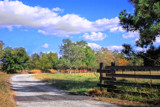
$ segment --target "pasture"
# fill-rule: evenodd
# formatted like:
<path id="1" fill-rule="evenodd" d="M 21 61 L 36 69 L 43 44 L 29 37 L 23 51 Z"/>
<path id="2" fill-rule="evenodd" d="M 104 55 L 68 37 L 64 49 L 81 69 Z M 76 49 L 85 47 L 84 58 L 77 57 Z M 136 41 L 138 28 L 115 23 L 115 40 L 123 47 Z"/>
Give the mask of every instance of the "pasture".
<path id="1" fill-rule="evenodd" d="M 149 95 L 145 96 L 142 94 L 123 94 L 111 92 L 107 92 L 107 88 L 105 91 L 105 89 L 101 92 L 99 87 L 97 87 L 97 83 L 99 83 L 99 73 L 74 73 L 70 74 L 66 73 L 58 73 L 50 74 L 52 73 L 48 73 L 44 74 L 39 74 L 33 75 L 34 77 L 54 86 L 63 90 L 76 94 L 91 94 L 100 97 L 116 98 L 124 100 L 136 101 L 144 103 L 155 104 L 155 105 L 160 104 L 160 91 L 159 89 L 145 88 L 138 87 L 122 86 L 117 86 L 117 89 L 120 89 L 124 91 L 132 91 L 140 93 L 144 93 L 144 92 L 148 94 Z M 132 82 L 139 83 L 151 83 L 160 84 L 160 81 L 147 79 L 146 80 L 138 79 L 124 78 L 126 79 L 120 78 L 118 78 L 118 81 Z M 135 73 L 142 74 L 147 74 L 150 72 L 144 71 L 142 72 L 137 72 Z M 124 74 L 125 73 L 134 74 L 135 72 L 130 71 L 126 71 L 122 73 Z M 152 71 L 152 75 L 153 73 L 155 75 L 160 73 L 159 71 Z M 117 72 L 119 74 L 123 72 Z"/>

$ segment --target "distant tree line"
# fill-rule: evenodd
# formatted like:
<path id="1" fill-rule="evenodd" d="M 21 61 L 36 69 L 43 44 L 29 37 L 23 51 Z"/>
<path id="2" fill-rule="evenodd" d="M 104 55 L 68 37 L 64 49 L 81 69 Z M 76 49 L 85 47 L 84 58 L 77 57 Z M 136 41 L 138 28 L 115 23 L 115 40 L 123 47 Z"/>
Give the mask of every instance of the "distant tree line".
<path id="1" fill-rule="evenodd" d="M 151 61 L 153 66 L 156 65 L 160 65 L 158 62 L 153 62 L 155 60 L 150 60 L 152 59 L 156 59 L 156 61 L 160 60 L 160 54 L 159 52 L 160 48 L 157 49 L 153 48 L 145 53 L 146 52 L 137 52 L 133 51 L 132 47 L 128 46 L 129 45 L 124 45 L 125 49 L 120 52 L 115 50 L 116 51 L 111 51 L 106 48 L 102 48 L 97 50 L 94 50 L 90 47 L 89 47 L 87 42 L 82 40 L 83 41 L 73 42 L 69 39 L 65 39 L 64 38 L 63 43 L 60 47 L 60 53 L 61 57 L 59 59 L 57 53 L 50 52 L 46 53 L 46 52 L 35 53 L 30 56 L 27 53 L 25 49 L 21 47 L 17 48 L 13 48 L 9 47 L 4 48 L 4 44 L 1 40 L 0 43 L 0 69 L 5 72 L 9 73 L 13 73 L 18 71 L 22 71 L 28 69 L 28 70 L 35 69 L 40 69 L 44 71 L 48 70 L 49 69 L 76 69 L 74 70 L 83 69 L 95 69 L 95 70 L 99 67 L 99 63 L 103 62 L 104 64 L 105 65 L 110 66 L 111 62 L 116 62 L 114 63 L 118 66 L 139 66 L 146 65 L 146 62 Z M 159 56 L 154 56 L 155 52 Z"/>

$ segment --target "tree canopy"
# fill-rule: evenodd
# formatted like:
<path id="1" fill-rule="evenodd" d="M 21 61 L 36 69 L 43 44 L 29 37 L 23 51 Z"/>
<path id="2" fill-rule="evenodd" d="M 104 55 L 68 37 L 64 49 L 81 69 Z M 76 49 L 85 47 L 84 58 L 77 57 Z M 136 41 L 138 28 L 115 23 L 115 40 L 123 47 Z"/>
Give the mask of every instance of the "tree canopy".
<path id="1" fill-rule="evenodd" d="M 120 23 L 123 27 L 125 29 L 128 31 L 138 31 L 140 34 L 139 40 L 136 42 L 137 46 L 146 47 L 149 45 L 152 45 L 153 43 L 160 34 L 160 0 L 129 0 L 134 6 L 135 7 L 135 11 L 134 14 L 127 13 L 126 10 L 124 10 L 120 13 L 119 17 L 120 21 Z"/>
<path id="2" fill-rule="evenodd" d="M 4 72 L 5 71 L 8 73 L 13 73 L 17 71 L 15 70 L 21 70 L 25 69 L 29 66 L 30 58 L 24 48 L 21 48 L 23 47 L 13 49 L 10 47 L 6 47 L 4 50 L 4 55 L 2 59 L 3 64 L 2 68 Z"/>
<path id="3" fill-rule="evenodd" d="M 60 52 L 62 56 L 61 60 L 60 58 L 60 63 L 62 63 L 58 65 L 62 65 L 63 62 L 63 66 L 64 64 L 66 68 L 71 68 L 69 69 L 74 68 L 78 69 L 81 68 L 86 68 L 91 67 L 91 66 L 94 62 L 96 65 L 95 61 L 96 61 L 95 55 L 91 48 L 87 46 L 87 42 L 83 41 L 76 42 L 72 42 L 72 41 L 68 39 L 64 39 L 63 42 L 63 43 L 60 48 Z"/>
<path id="4" fill-rule="evenodd" d="M 1 40 L 0 43 L 0 60 L 4 54 L 4 50 L 3 49 L 4 44 Z"/>
<path id="5" fill-rule="evenodd" d="M 40 54 L 35 53 L 31 55 L 31 69 L 43 69 L 41 70 L 54 69 L 52 68 L 56 69 L 57 66 L 56 65 L 58 60 L 58 56 L 57 53 L 49 52 L 50 53 L 45 53 L 41 52 Z"/>

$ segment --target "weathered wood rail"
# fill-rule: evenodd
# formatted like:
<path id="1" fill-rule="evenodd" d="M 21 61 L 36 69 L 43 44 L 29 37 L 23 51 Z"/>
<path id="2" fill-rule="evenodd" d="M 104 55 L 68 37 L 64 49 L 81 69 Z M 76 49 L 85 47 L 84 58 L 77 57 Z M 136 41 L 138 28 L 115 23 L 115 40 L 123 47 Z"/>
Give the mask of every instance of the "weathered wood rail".
<path id="1" fill-rule="evenodd" d="M 160 66 L 115 66 L 115 64 L 113 63 L 111 63 L 111 66 L 107 66 L 103 67 L 103 63 L 100 63 L 100 67 L 97 71 L 99 74 L 100 72 L 100 83 L 96 84 L 101 88 L 102 91 L 104 89 L 102 88 L 107 88 L 108 91 L 117 91 L 117 86 L 123 86 L 140 87 L 153 88 L 160 89 L 160 84 L 153 84 L 152 82 L 150 83 L 140 83 L 121 81 L 117 81 L 117 78 L 126 78 L 143 79 L 148 79 L 152 80 L 155 79 L 153 80 L 157 79 L 160 80 L 160 72 L 159 73 L 158 75 L 151 75 L 152 70 L 153 71 L 160 71 L 160 68 Z M 144 73 L 142 72 L 147 71 L 149 71 L 150 73 L 150 75 L 146 75 L 134 74 L 136 73 L 132 74 L 126 74 L 127 72 L 124 71 L 131 71 L 135 72 L 136 71 Z M 117 74 L 115 73 L 117 72 L 120 71 L 125 72 L 125 74 Z"/>

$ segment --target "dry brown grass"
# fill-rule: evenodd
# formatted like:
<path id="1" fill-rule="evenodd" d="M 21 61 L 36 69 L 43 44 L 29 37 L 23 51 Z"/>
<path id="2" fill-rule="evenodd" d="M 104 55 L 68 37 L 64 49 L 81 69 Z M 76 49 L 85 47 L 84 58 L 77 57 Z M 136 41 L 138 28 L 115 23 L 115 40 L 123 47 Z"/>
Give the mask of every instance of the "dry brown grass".
<path id="1" fill-rule="evenodd" d="M 49 69 L 47 70 L 51 73 L 57 73 L 57 70 L 53 69 Z"/>
<path id="2" fill-rule="evenodd" d="M 30 74 L 27 72 L 22 72 L 19 74 Z"/>
<path id="3" fill-rule="evenodd" d="M 29 73 L 34 74 L 38 73 L 42 73 L 42 70 L 36 69 L 29 71 Z"/>
<path id="4" fill-rule="evenodd" d="M 7 74 L 6 72 L 1 72 L 0 70 L 0 75 Z"/>
<path id="5" fill-rule="evenodd" d="M 102 91 L 99 90 L 95 88 L 93 89 L 94 88 L 90 89 L 89 88 L 88 92 L 90 95 L 94 95 L 98 96 L 102 95 Z"/>
<path id="6" fill-rule="evenodd" d="M 11 75 L 0 75 L 0 107 L 16 107 L 16 105 L 15 101 L 13 97 L 15 95 L 11 90 L 11 85 L 9 81 L 10 81 L 10 79 Z"/>

